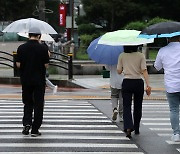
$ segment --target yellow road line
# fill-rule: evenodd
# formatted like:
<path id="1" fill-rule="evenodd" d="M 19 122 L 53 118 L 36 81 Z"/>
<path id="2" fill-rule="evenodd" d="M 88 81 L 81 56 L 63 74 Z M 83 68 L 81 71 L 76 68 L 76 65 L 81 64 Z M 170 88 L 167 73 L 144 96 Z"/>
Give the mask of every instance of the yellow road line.
<path id="1" fill-rule="evenodd" d="M 51 100 L 56 99 L 80 99 L 84 100 L 82 99 L 97 100 L 110 100 L 110 96 L 99 96 L 83 95 L 70 95 L 72 96 L 66 95 L 47 95 L 46 94 L 45 99 L 53 99 Z M 22 98 L 21 95 L 22 94 L 1 94 L 0 97 L 0 99 L 20 99 Z M 166 97 L 167 96 L 144 96 L 144 100 L 167 100 Z"/>

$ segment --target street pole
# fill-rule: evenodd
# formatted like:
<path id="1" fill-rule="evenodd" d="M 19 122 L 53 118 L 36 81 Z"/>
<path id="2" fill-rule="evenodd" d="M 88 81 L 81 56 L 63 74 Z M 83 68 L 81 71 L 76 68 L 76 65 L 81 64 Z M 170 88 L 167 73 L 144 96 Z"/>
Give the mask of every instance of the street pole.
<path id="1" fill-rule="evenodd" d="M 70 15 L 72 20 L 71 21 L 71 40 L 74 40 L 74 0 L 69 0 L 70 4 Z"/>
<path id="2" fill-rule="evenodd" d="M 39 19 L 45 21 L 45 11 L 44 13 L 45 5 L 45 0 L 40 0 L 39 3 Z"/>

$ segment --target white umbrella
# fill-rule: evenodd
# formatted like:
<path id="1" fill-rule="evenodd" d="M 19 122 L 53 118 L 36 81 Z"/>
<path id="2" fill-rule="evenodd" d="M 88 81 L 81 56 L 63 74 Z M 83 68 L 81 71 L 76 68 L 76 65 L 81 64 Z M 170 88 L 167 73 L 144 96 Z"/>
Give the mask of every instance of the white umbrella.
<path id="1" fill-rule="evenodd" d="M 54 42 L 54 39 L 48 34 L 42 34 L 41 37 L 42 42 L 43 41 Z M 28 33 L 17 33 L 18 35 L 24 37 L 28 38 Z"/>
<path id="2" fill-rule="evenodd" d="M 57 34 L 57 33 L 52 26 L 45 22 L 37 19 L 32 18 L 29 18 L 25 19 L 21 19 L 13 22 L 5 28 L 2 32 L 13 32 L 17 33 L 19 32 L 28 33 L 30 28 L 35 27 L 39 28 L 41 32 L 41 34 Z"/>

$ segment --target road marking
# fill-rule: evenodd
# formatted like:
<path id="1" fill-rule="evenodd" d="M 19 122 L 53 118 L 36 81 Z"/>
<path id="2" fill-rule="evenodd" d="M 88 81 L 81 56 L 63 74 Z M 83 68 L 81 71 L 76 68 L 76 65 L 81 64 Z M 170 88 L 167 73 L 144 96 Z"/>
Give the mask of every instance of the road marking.
<path id="1" fill-rule="evenodd" d="M 180 144 L 180 142 L 175 142 L 168 140 L 165 141 L 169 144 Z"/>
<path id="2" fill-rule="evenodd" d="M 158 136 L 162 136 L 167 137 L 168 135 L 168 137 L 172 136 L 172 134 L 162 133 L 158 133 Z"/>
<path id="3" fill-rule="evenodd" d="M 77 119 L 75 118 L 84 119 L 89 119 L 93 118 L 100 119 L 107 119 L 107 117 L 100 115 L 94 116 L 90 115 L 86 116 L 75 116 L 77 115 L 70 116 L 56 115 L 45 115 L 43 119 L 52 118 L 56 118 L 56 119 L 60 118 L 64 119 L 62 118 L 68 118 Z M 0 115 L 0 118 L 17 118 L 15 119 L 19 118 L 22 118 L 22 115 L 18 115 L 14 116 L 10 115 Z"/>
<path id="4" fill-rule="evenodd" d="M 51 105 L 53 106 L 49 105 L 45 105 L 45 108 L 93 108 L 94 110 L 94 106 L 86 106 L 88 105 L 84 106 L 73 106 L 67 105 L 69 106 L 61 105 L 63 106 L 59 105 L 55 106 Z M 23 108 L 23 105 L 19 106 L 15 105 L 3 105 L 1 106 L 0 104 L 0 108 L 18 108 L 16 107 L 20 108 Z"/>
<path id="5" fill-rule="evenodd" d="M 172 128 L 149 128 L 150 130 L 159 131 L 170 131 L 171 130 L 172 132 Z"/>
<path id="6" fill-rule="evenodd" d="M 108 140 L 130 140 L 130 139 L 124 136 L 92 136 L 84 135 L 86 136 L 76 135 L 43 135 L 36 138 L 32 138 L 31 136 L 16 135 L 12 135 L 6 134 L 8 135 L 0 135 L 0 139 L 25 139 L 23 138 L 32 140 L 37 139 L 37 140 L 40 139 L 75 139 L 90 140 L 88 139 L 95 140 L 93 139 L 101 140 L 105 140 L 103 139 Z"/>
<path id="7" fill-rule="evenodd" d="M 170 118 L 142 118 L 142 121 L 148 120 L 147 121 L 151 120 L 156 121 L 163 121 L 167 120 L 170 121 Z"/>
<path id="8" fill-rule="evenodd" d="M 134 144 L 108 144 L 102 143 L 104 144 L 94 143 L 7 143 L 9 144 L 5 143 L 1 143 L 0 146 L 1 147 L 37 147 L 35 148 L 44 147 L 51 147 L 49 148 L 55 147 L 59 147 L 57 148 L 64 147 L 84 147 L 82 148 L 87 147 L 91 147 L 91 148 L 95 147 L 112 148 L 139 148 Z"/>
<path id="9" fill-rule="evenodd" d="M 169 113 L 169 111 L 158 111 L 160 110 L 154 111 L 156 110 L 150 111 L 152 110 L 148 111 L 144 111 L 143 109 L 143 113 L 147 113 L 145 114 L 149 113 L 160 114 L 166 113 Z"/>
<path id="10" fill-rule="evenodd" d="M 164 125 L 170 126 L 172 124 L 168 123 L 144 123 L 143 121 L 143 125 L 149 125 L 162 126 L 166 126 Z"/>
<path id="11" fill-rule="evenodd" d="M 44 112 L 48 111 L 46 112 L 56 111 L 71 112 L 78 112 L 76 111 L 81 112 L 86 112 L 84 111 L 89 112 L 99 112 L 99 110 L 95 109 L 55 109 L 57 108 L 51 109 L 46 109 L 45 107 Z M 0 112 L 7 111 L 22 111 L 22 109 L 14 108 L 13 109 L 11 108 L 7 109 L 0 109 Z"/>
<path id="12" fill-rule="evenodd" d="M 85 130 L 84 129 L 82 130 L 64 130 L 52 129 L 50 130 L 41 130 L 42 133 L 81 133 L 79 134 L 84 133 L 112 133 L 114 134 L 119 133 L 123 134 L 122 133 L 124 134 L 124 132 L 120 130 L 98 130 L 92 129 L 94 130 L 87 130 L 89 129 Z M 21 129 L 6 129 L 4 130 L 0 130 L 1 133 L 8 132 L 16 133 L 21 132 Z"/>
<path id="13" fill-rule="evenodd" d="M 56 120 L 52 119 L 44 119 L 43 122 L 55 122 L 53 123 L 62 122 L 74 122 L 85 123 L 89 122 L 87 123 L 105 123 L 103 122 L 108 123 L 112 123 L 112 121 L 110 120 L 95 120 L 97 119 L 88 120 L 84 119 L 86 120 L 76 119 L 54 119 Z M 8 122 L 6 121 L 10 122 L 14 122 L 23 121 L 20 119 L 0 119 L 1 122 Z"/>
<path id="14" fill-rule="evenodd" d="M 44 115 L 73 115 L 71 114 L 75 115 L 73 114 L 78 115 L 103 115 L 103 113 L 99 112 L 100 113 L 96 112 L 98 113 L 92 112 L 87 112 L 89 113 L 85 112 L 46 112 L 48 111 L 44 112 Z M 23 111 L 19 112 L 18 111 L 16 112 L 0 112 L 0 114 L 4 114 L 2 115 L 7 114 L 23 114 Z"/>
<path id="15" fill-rule="evenodd" d="M 42 124 L 41 128 L 47 128 L 49 127 L 54 128 L 54 127 L 61 128 L 67 128 L 65 127 L 69 128 L 73 127 L 71 128 L 84 128 L 82 127 L 87 128 L 118 128 L 118 126 L 116 125 L 75 125 L 77 124 L 69 125 L 53 125 L 49 124 L 45 125 L 47 124 Z M 23 127 L 22 124 L 0 124 L 0 128 L 6 128 L 4 127 L 15 128 L 21 128 Z"/>
<path id="16" fill-rule="evenodd" d="M 33 152 L 35 154 L 143 154 L 145 153 L 139 152 Z M 32 154 L 32 152 L 4 152 L 0 152 L 0 154 Z"/>
<path id="17" fill-rule="evenodd" d="M 169 105 L 167 104 L 154 105 L 149 104 L 151 105 L 147 104 L 143 104 L 144 107 L 169 107 Z"/>

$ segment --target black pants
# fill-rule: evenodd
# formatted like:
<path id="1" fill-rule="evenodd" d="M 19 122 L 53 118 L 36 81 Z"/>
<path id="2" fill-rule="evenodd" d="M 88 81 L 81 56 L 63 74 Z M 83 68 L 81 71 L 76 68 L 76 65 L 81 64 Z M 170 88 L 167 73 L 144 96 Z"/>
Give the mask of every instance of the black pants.
<path id="1" fill-rule="evenodd" d="M 124 126 L 124 130 L 129 129 L 130 129 L 134 130 L 139 131 L 139 128 L 142 115 L 142 104 L 144 92 L 144 83 L 142 79 L 124 79 L 122 84 L 122 88 L 123 106 L 123 110 Z M 131 110 L 132 100 L 134 97 L 134 103 L 133 118 L 132 116 L 132 112 Z"/>
<path id="2" fill-rule="evenodd" d="M 37 131 L 40 127 L 42 123 L 43 117 L 44 100 L 45 88 L 45 84 L 43 85 L 34 85 L 36 86 L 30 85 L 22 85 L 22 97 L 24 105 L 24 111 L 23 122 L 23 126 L 28 125 L 32 125 L 32 129 L 33 131 Z M 34 111 L 34 115 L 33 117 L 33 110 Z M 35 120 L 31 120 L 33 119 L 34 116 L 34 119 Z"/>

